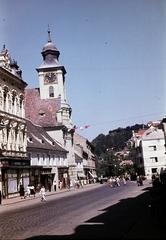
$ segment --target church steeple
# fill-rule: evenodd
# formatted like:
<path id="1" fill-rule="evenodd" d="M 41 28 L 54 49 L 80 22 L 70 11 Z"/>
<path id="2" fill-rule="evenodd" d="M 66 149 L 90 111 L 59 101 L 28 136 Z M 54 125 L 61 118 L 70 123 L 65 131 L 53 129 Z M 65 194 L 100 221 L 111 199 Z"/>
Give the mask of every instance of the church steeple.
<path id="1" fill-rule="evenodd" d="M 51 32 L 49 28 L 48 29 L 48 41 L 44 46 L 41 53 L 43 57 L 44 63 L 48 64 L 52 64 L 50 65 L 54 64 L 58 65 L 58 62 L 60 53 L 59 51 L 53 43 L 51 39 Z"/>
<path id="2" fill-rule="evenodd" d="M 43 62 L 36 70 L 38 71 L 40 99 L 42 99 L 44 103 L 44 100 L 56 103 L 57 108 L 51 108 L 50 113 L 52 115 L 52 119 L 56 117 L 56 121 L 59 125 L 63 125 L 67 126 L 71 129 L 71 108 L 66 99 L 65 78 L 66 71 L 63 65 L 60 65 L 58 61 L 59 53 L 59 52 L 53 43 L 51 38 L 51 34 L 49 28 L 48 30 L 48 39 L 46 44 L 44 45 L 42 53 L 44 61 Z M 44 104 L 42 105 L 45 106 Z"/>

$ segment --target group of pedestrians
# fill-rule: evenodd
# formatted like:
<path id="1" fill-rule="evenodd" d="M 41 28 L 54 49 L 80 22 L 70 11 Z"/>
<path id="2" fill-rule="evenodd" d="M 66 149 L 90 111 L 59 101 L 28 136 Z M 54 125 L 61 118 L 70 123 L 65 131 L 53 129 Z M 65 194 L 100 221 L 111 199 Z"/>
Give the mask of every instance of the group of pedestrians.
<path id="1" fill-rule="evenodd" d="M 20 197 L 26 199 L 27 197 L 31 197 L 31 195 L 35 197 L 36 195 L 36 191 L 34 186 L 33 185 L 29 185 L 25 188 L 27 189 L 25 190 L 23 185 L 20 185 Z M 46 191 L 44 186 L 42 186 L 39 190 L 39 194 L 41 201 L 46 201 Z"/>
<path id="2" fill-rule="evenodd" d="M 109 186 L 112 187 L 119 187 L 122 185 L 120 184 L 126 185 L 126 180 L 124 176 L 112 176 L 107 180 L 109 181 L 107 181 Z"/>

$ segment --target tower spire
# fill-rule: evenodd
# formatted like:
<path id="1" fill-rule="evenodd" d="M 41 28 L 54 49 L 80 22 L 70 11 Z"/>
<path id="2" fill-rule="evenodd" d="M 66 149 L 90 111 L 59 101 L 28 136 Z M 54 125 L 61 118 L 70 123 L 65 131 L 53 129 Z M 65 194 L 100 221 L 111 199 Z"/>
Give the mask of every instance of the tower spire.
<path id="1" fill-rule="evenodd" d="M 51 39 L 50 28 L 48 24 L 48 31 L 47 29 L 48 35 L 48 40 L 46 44 L 44 46 L 41 53 L 43 57 L 43 60 L 47 62 L 47 64 L 49 63 L 53 64 L 53 61 L 56 65 L 60 64 L 58 62 L 58 60 L 60 53 L 54 44 Z"/>
<path id="2" fill-rule="evenodd" d="M 51 40 L 51 36 L 50 27 L 48 23 L 48 42 L 52 42 Z"/>

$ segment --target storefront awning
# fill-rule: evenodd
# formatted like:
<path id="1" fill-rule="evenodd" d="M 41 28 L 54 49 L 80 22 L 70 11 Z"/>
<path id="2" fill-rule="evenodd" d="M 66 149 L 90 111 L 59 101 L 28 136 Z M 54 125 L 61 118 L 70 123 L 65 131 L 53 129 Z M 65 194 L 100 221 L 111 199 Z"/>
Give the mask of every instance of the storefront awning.
<path id="1" fill-rule="evenodd" d="M 85 174 L 83 173 L 77 173 L 77 176 L 81 178 L 86 178 Z"/>
<path id="2" fill-rule="evenodd" d="M 97 175 L 96 174 L 92 174 L 89 170 L 89 174 L 93 177 L 91 178 L 97 178 Z"/>

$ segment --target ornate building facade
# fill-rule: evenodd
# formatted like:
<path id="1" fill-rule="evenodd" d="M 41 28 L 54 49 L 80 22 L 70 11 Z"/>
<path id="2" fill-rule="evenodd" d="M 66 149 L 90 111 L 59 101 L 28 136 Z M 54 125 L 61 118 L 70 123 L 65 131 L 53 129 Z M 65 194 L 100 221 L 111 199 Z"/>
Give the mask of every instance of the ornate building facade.
<path id="1" fill-rule="evenodd" d="M 15 195 L 19 191 L 19 187 L 29 176 L 29 170 L 28 170 L 30 163 L 28 160 L 26 150 L 27 145 L 26 130 L 26 122 L 24 118 L 25 114 L 24 109 L 24 90 L 27 85 L 22 78 L 22 72 L 19 68 L 16 61 L 11 59 L 8 51 L 4 45 L 2 50 L 0 53 L 0 190 L 4 198 Z"/>

